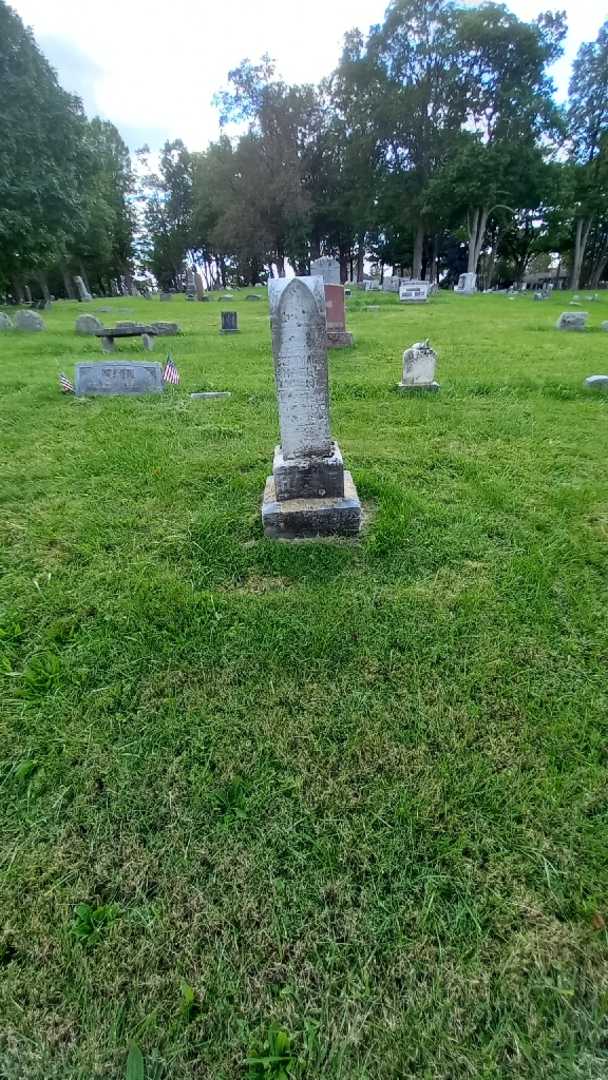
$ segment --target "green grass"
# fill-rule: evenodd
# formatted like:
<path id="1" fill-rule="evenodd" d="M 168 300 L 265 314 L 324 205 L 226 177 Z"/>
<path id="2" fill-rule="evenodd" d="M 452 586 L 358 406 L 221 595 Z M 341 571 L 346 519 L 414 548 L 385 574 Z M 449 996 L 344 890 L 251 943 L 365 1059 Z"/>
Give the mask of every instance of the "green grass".
<path id="1" fill-rule="evenodd" d="M 348 322 L 357 347 L 331 353 L 332 425 L 369 516 L 361 542 L 280 544 L 262 538 L 259 503 L 278 431 L 266 304 L 237 301 L 242 332 L 232 337 L 218 334 L 220 305 L 130 300 L 55 304 L 43 335 L 0 335 L 2 640 L 0 909 L 0 1076 L 5 1080 L 139 1079 L 142 1053 L 146 1080 L 229 1080 L 245 1076 L 370 1080 L 409 1078 L 605 1078 L 608 1074 L 607 652 L 608 399 L 581 388 L 586 374 L 608 372 L 607 295 L 589 307 L 592 329 L 584 334 L 557 333 L 553 323 L 570 300 L 440 295 L 425 307 L 400 307 L 395 297 L 352 297 Z M 97 341 L 73 335 L 76 314 L 111 305 L 107 318 L 178 319 L 185 333 L 157 343 L 156 359 L 171 347 L 183 384 L 159 398 L 76 400 L 58 393 L 57 372 L 101 355 Z M 439 353 L 439 395 L 409 399 L 396 394 L 403 348 L 428 335 Z M 230 400 L 190 401 L 190 390 L 232 389 Z M 136 340 L 118 344 L 119 356 L 145 358 Z"/>

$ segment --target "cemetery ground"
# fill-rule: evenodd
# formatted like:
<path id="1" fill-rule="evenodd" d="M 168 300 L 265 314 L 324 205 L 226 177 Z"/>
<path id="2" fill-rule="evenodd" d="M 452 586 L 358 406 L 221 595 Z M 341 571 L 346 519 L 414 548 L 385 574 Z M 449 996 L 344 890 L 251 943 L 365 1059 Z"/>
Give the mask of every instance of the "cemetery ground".
<path id="1" fill-rule="evenodd" d="M 583 390 L 584 376 L 608 371 L 608 294 L 589 305 L 589 332 L 557 333 L 553 325 L 571 297 L 438 296 L 425 306 L 405 307 L 393 296 L 352 294 L 346 319 L 357 346 L 331 353 L 332 426 L 367 512 L 361 540 L 289 544 L 263 539 L 259 509 L 278 429 L 266 301 L 247 304 L 244 291 L 230 304 L 120 300 L 54 304 L 44 333 L 0 335 L 2 491 L 0 1075 L 7 1080 L 121 1080 L 131 1040 L 143 1053 L 146 1080 L 288 1076 L 372 1080 L 411 1077 L 599 1078 L 606 1075 L 608 872 L 606 848 L 607 684 L 608 397 Z M 104 321 L 176 319 L 184 332 L 143 354 L 138 338 L 119 343 L 116 358 L 163 360 L 170 348 L 183 382 L 160 397 L 76 399 L 58 392 L 57 373 L 102 355 L 98 340 L 74 336 L 75 317 L 105 306 Z M 397 392 L 403 348 L 428 336 L 439 354 L 437 395 L 406 397 Z M 221 309 L 238 309 L 240 334 L 219 335 Z M 191 401 L 191 390 L 232 390 L 228 400 Z M 129 1076 L 141 1076 L 133 1049 Z"/>

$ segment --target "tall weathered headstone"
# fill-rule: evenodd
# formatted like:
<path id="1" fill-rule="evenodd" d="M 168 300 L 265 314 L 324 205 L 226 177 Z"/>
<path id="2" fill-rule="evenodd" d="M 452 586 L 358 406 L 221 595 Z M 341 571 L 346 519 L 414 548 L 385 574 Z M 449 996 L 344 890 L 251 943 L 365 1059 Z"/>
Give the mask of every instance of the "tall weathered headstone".
<path id="1" fill-rule="evenodd" d="M 276 538 L 297 538 L 332 535 L 357 535 L 361 522 L 361 507 L 351 475 L 345 471 L 339 447 L 332 439 L 330 429 L 325 300 L 323 281 L 317 276 L 274 280 L 269 283 L 272 341 L 278 402 L 281 443 L 275 450 L 272 476 L 268 477 L 263 500 L 262 517 L 265 535 Z"/>
<path id="2" fill-rule="evenodd" d="M 343 285 L 325 284 L 324 289 L 326 313 L 327 335 L 327 346 L 333 348 L 353 347 L 353 335 L 345 329 L 345 290 Z"/>
<path id="3" fill-rule="evenodd" d="M 196 296 L 199 301 L 204 299 L 205 295 L 205 290 L 203 280 L 201 273 L 197 270 L 195 273 L 195 284 Z"/>
<path id="4" fill-rule="evenodd" d="M 323 280 L 324 284 L 341 284 L 340 266 L 339 262 L 331 256 L 323 256 L 318 259 L 311 261 L 311 276 L 320 276 Z"/>
<path id="5" fill-rule="evenodd" d="M 90 301 L 92 300 L 92 296 L 87 289 L 81 276 L 75 276 L 74 281 L 78 290 L 79 295 L 79 299 L 81 302 Z"/>

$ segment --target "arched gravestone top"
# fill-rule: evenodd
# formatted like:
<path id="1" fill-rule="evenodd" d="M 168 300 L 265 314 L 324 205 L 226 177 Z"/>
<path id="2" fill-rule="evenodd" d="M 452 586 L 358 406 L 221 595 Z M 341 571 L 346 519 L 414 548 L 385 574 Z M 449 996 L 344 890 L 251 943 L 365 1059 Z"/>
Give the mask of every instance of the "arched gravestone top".
<path id="1" fill-rule="evenodd" d="M 329 455 L 332 447 L 330 431 L 324 287 L 322 278 L 275 279 L 269 283 L 269 294 L 273 351 L 278 401 L 282 451 L 285 459 Z"/>

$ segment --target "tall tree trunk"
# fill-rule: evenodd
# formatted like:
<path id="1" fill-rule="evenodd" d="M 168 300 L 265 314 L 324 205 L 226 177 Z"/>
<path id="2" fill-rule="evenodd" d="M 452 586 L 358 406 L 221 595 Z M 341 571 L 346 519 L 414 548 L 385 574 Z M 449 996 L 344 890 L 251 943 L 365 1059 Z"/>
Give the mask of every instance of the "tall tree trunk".
<path id="1" fill-rule="evenodd" d="M 339 244 L 339 251 L 340 279 L 342 284 L 346 283 L 348 276 L 348 265 L 350 253 L 350 249 L 348 245 Z"/>
<path id="2" fill-rule="evenodd" d="M 37 277 L 40 287 L 44 301 L 48 303 L 50 302 L 50 290 L 49 292 L 47 277 L 45 273 L 39 273 Z"/>
<path id="3" fill-rule="evenodd" d="M 363 281 L 365 254 L 365 233 L 361 231 L 356 239 L 356 280 L 360 282 Z"/>
<path id="4" fill-rule="evenodd" d="M 16 302 L 20 304 L 24 304 L 24 298 L 23 287 L 21 281 L 16 274 L 12 278 L 13 290 Z"/>
<path id="5" fill-rule="evenodd" d="M 467 214 L 467 220 L 469 239 L 468 259 L 467 268 L 467 273 L 476 273 L 479 259 L 484 240 L 489 212 L 489 208 L 477 208 Z"/>
<path id="6" fill-rule="evenodd" d="M 315 229 L 311 235 L 310 244 L 310 259 L 315 260 L 319 258 L 321 253 L 320 238 L 319 232 Z"/>
<path id="7" fill-rule="evenodd" d="M 72 279 L 66 267 L 62 266 L 61 270 L 62 274 L 65 292 L 68 299 L 75 299 L 75 292 Z"/>
<path id="8" fill-rule="evenodd" d="M 579 218 L 576 223 L 575 241 L 575 245 L 571 278 L 570 283 L 570 288 L 574 291 L 579 290 L 582 265 L 588 238 L 592 222 L 592 218 L 587 219 Z"/>
<path id="9" fill-rule="evenodd" d="M 32 303 L 32 297 L 31 290 L 29 284 L 26 283 L 24 286 L 24 290 L 27 303 Z"/>
<path id="10" fill-rule="evenodd" d="M 599 285 L 608 262 L 608 249 L 606 249 L 598 256 L 592 268 L 589 280 L 589 287 L 596 289 Z"/>
<path id="11" fill-rule="evenodd" d="M 421 217 L 417 224 L 414 242 L 412 266 L 412 278 L 416 279 L 420 279 L 422 271 L 422 264 L 424 237 L 424 224 Z"/>
<path id="12" fill-rule="evenodd" d="M 438 234 L 434 233 L 432 240 L 432 255 L 431 272 L 429 279 L 433 284 L 437 284 L 439 279 L 439 239 Z"/>

